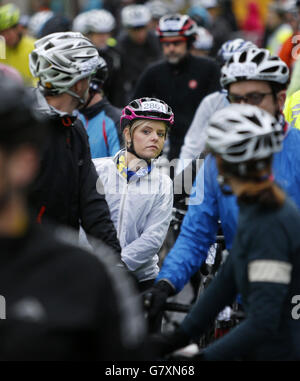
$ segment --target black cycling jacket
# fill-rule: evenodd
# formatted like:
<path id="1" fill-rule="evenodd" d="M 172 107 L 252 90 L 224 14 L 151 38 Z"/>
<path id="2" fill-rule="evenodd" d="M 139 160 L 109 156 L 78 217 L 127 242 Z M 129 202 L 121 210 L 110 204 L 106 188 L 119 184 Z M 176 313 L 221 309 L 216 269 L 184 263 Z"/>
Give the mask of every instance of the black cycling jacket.
<path id="1" fill-rule="evenodd" d="M 144 359 L 148 352 L 140 349 L 146 332 L 145 331 L 142 309 L 135 295 L 135 289 L 121 268 L 115 266 L 110 253 L 111 249 L 103 244 L 93 254 L 74 245 L 73 233 L 68 229 L 42 226 L 32 223 L 30 227 L 21 237 L 14 239 L 0 236 L 0 295 L 4 298 L 6 306 L 6 319 L 0 320 L 0 361 L 44 361 L 127 360 Z"/>
<path id="2" fill-rule="evenodd" d="M 177 65 L 172 65 L 165 61 L 161 61 L 153 64 L 145 70 L 139 79 L 132 99 L 144 97 L 156 97 L 166 102 L 172 109 L 174 113 L 174 125 L 169 129 L 170 151 L 168 155 L 169 160 L 179 157 L 181 147 L 183 143 L 185 135 L 191 123 L 197 108 L 204 97 L 220 88 L 219 80 L 220 76 L 219 66 L 212 58 L 196 57 L 189 54 Z"/>
<path id="3" fill-rule="evenodd" d="M 237 294 L 241 294 L 243 308 L 246 314 L 245 319 L 224 336 L 216 341 L 204 351 L 204 359 L 212 360 L 300 360 L 300 354 L 300 312 L 300 239 L 299 235 L 300 225 L 300 217 L 298 209 L 292 201 L 287 198 L 283 206 L 277 209 L 271 209 L 255 204 L 240 203 L 240 212 L 237 231 L 233 245 L 227 260 L 218 272 L 217 276 L 199 299 L 189 315 L 185 319 L 182 324 L 183 330 L 191 337 L 197 337 L 201 335 L 222 309 L 233 302 Z"/>
<path id="4" fill-rule="evenodd" d="M 52 112 L 49 117 L 50 121 L 49 136 L 42 155 L 40 171 L 29 193 L 29 201 L 38 222 L 42 223 L 46 218 L 62 225 L 66 225 L 78 230 L 80 223 L 87 234 L 102 240 L 108 245 L 114 248 L 117 252 L 121 251 L 117 236 L 104 195 L 99 194 L 96 187 L 98 176 L 91 158 L 87 134 L 81 122 L 75 117 L 67 115 L 63 116 Z"/>

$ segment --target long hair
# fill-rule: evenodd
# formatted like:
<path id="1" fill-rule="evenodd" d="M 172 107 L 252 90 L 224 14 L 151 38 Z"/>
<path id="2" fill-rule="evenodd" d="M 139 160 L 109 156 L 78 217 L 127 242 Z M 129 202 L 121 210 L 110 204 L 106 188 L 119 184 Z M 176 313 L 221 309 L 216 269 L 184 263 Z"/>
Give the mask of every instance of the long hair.
<path id="1" fill-rule="evenodd" d="M 257 169 L 257 161 L 251 161 L 245 164 L 244 172 L 243 176 L 238 173 L 238 165 L 226 162 L 221 159 L 219 162 L 219 169 L 225 176 L 235 178 L 239 183 L 239 193 L 237 197 L 239 201 L 250 204 L 257 203 L 268 208 L 279 208 L 284 203 L 286 196 L 284 192 L 274 181 L 272 174 L 272 157 L 263 160 L 264 165 L 263 169 Z"/>
<path id="2" fill-rule="evenodd" d="M 258 203 L 267 208 L 273 208 L 271 209 L 279 208 L 284 202 L 285 198 L 285 194 L 280 187 L 271 180 L 267 180 L 259 183 L 251 182 L 245 182 L 242 186 L 241 192 L 238 197 L 238 200 L 247 203 Z"/>

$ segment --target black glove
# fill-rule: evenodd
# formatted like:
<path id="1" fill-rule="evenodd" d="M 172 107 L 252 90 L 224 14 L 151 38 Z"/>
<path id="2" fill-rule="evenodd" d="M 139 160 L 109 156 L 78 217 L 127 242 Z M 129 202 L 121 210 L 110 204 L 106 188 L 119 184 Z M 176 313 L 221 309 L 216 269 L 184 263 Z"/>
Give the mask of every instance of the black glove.
<path id="1" fill-rule="evenodd" d="M 151 288 L 150 288 L 144 296 L 144 304 L 148 311 L 148 318 L 151 319 L 155 319 L 159 313 L 163 310 L 165 304 L 168 297 L 174 293 L 172 287 L 165 281 L 162 280 L 157 283 Z"/>
<path id="2" fill-rule="evenodd" d="M 154 352 L 158 356 L 163 357 L 173 352 L 186 346 L 191 342 L 191 338 L 179 327 L 174 332 L 162 334 L 156 334 L 150 336 L 150 342 Z"/>

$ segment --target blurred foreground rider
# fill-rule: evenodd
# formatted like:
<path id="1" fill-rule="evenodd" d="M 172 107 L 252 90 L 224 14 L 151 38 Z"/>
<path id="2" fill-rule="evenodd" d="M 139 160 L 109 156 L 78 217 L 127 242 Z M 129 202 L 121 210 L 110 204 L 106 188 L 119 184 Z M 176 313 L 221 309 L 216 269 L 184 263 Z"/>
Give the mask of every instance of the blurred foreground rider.
<path id="1" fill-rule="evenodd" d="M 0 361 L 64 360 L 68 361 L 91 360 L 130 360 L 143 359 L 145 355 L 140 346 L 144 336 L 143 319 L 134 292 L 125 274 L 118 271 L 110 248 L 104 244 L 92 254 L 78 247 L 71 231 L 53 225 L 50 231 L 47 226 L 37 225 L 28 210 L 26 190 L 38 171 L 40 148 L 45 138 L 45 121 L 38 120 L 33 95 L 14 81 L 1 76 L 0 87 L 0 256 L 0 288 L 1 292 L 0 305 Z"/>
<path id="2" fill-rule="evenodd" d="M 281 150 L 283 137 L 282 128 L 276 119 L 269 113 L 255 106 L 247 105 L 232 105 L 219 111 L 211 118 L 208 128 L 207 147 L 216 159 L 218 170 L 220 175 L 218 180 L 221 191 L 235 194 L 239 207 L 239 218 L 233 245 L 230 254 L 212 282 L 200 297 L 191 311 L 186 317 L 178 330 L 167 337 L 160 337 L 160 348 L 163 355 L 188 344 L 192 338 L 197 340 L 209 327 L 222 309 L 233 302 L 237 294 L 241 293 L 245 314 L 245 319 L 224 336 L 205 348 L 201 356 L 202 360 L 218 361 L 227 360 L 271 360 L 275 361 L 300 360 L 300 328 L 299 321 L 300 257 L 300 239 L 299 235 L 300 223 L 300 214 L 298 208 L 276 183 L 272 174 L 272 158 L 274 153 Z"/>

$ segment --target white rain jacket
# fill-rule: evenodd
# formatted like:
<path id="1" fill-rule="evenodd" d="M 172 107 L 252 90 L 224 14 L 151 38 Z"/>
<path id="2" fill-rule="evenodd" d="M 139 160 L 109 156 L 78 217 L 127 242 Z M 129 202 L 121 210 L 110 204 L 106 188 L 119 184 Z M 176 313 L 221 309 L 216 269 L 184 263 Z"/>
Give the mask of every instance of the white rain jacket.
<path id="1" fill-rule="evenodd" d="M 98 192 L 104 192 L 111 214 L 111 218 L 115 226 L 122 249 L 121 256 L 122 260 L 139 281 L 144 281 L 156 278 L 159 272 L 158 261 L 158 253 L 164 241 L 170 224 L 173 202 L 173 189 L 172 182 L 169 176 L 160 172 L 160 170 L 154 166 L 149 174 L 142 170 L 138 171 L 136 176 L 133 176 L 128 183 L 126 178 L 123 177 L 118 170 L 116 164 L 119 153 L 113 158 L 98 158 L 93 160 L 99 176 L 97 187 Z"/>

